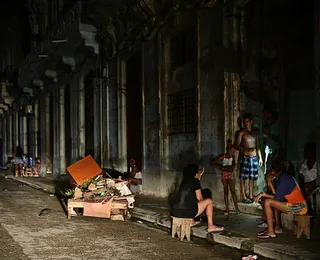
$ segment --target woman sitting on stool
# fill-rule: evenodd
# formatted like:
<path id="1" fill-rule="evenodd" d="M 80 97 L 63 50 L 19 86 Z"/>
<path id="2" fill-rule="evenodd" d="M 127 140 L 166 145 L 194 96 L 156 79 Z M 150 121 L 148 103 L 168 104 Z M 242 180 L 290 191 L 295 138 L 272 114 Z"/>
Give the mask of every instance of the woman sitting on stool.
<path id="1" fill-rule="evenodd" d="M 210 198 L 204 199 L 202 195 L 201 189 L 200 180 L 205 170 L 204 168 L 200 170 L 198 165 L 192 164 L 194 165 L 189 165 L 184 169 L 183 174 L 184 175 L 176 198 L 173 205 L 172 216 L 180 218 L 196 218 L 205 211 L 207 216 L 208 222 L 208 232 L 219 231 L 223 231 L 225 227 L 219 227 L 213 224 L 213 203 Z"/>

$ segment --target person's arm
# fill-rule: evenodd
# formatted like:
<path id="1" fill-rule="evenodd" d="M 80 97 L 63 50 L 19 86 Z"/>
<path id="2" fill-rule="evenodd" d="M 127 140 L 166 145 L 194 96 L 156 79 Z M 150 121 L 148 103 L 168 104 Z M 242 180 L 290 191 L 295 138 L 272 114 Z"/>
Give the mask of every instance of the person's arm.
<path id="1" fill-rule="evenodd" d="M 142 184 L 142 175 L 140 178 L 140 175 L 137 179 L 137 175 L 139 172 L 137 167 L 134 167 L 132 170 L 128 179 L 129 183 L 133 184 L 134 185 L 138 185 Z"/>
<path id="2" fill-rule="evenodd" d="M 243 135 L 243 131 L 240 131 L 238 134 L 238 135 L 235 146 L 233 147 L 236 149 L 240 151 L 244 151 L 244 148 L 242 147 L 241 146 L 242 139 Z"/>
<path id="3" fill-rule="evenodd" d="M 195 191 L 197 200 L 198 200 L 198 202 L 203 200 L 202 192 L 201 189 L 199 189 Z"/>
<path id="4" fill-rule="evenodd" d="M 223 155 L 220 156 L 212 162 L 212 166 L 220 170 L 222 170 L 223 166 L 218 163 L 219 162 L 223 160 Z"/>
<path id="5" fill-rule="evenodd" d="M 266 192 L 262 192 L 260 193 L 256 196 L 254 201 L 257 203 L 259 203 L 259 202 L 262 198 L 273 199 L 275 198 L 275 195 L 269 194 L 264 193 Z"/>
<path id="6" fill-rule="evenodd" d="M 236 157 L 232 156 L 232 160 L 233 158 L 232 163 L 231 170 L 233 171 L 235 167 L 235 158 Z"/>
<path id="7" fill-rule="evenodd" d="M 131 184 L 135 185 L 139 185 L 138 179 L 132 178 L 128 178 L 128 182 Z"/>
<path id="8" fill-rule="evenodd" d="M 272 176 L 270 176 L 267 181 L 267 185 L 270 190 L 271 190 L 272 194 L 276 194 L 276 190 L 274 186 L 273 181 L 274 177 Z"/>

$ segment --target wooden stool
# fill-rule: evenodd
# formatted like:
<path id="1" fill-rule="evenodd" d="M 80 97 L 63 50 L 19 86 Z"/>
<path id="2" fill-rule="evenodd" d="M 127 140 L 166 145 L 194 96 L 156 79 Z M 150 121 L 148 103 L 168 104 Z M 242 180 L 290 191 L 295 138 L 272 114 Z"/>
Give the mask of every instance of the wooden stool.
<path id="1" fill-rule="evenodd" d="M 180 241 L 184 241 L 183 240 L 186 235 L 187 240 L 190 241 L 190 234 L 191 226 L 194 220 L 193 218 L 182 218 L 172 217 L 172 238 L 174 238 L 176 234 L 177 232 L 177 234 L 180 239 Z"/>
<path id="2" fill-rule="evenodd" d="M 297 225 L 296 230 L 296 237 L 299 238 L 300 238 L 303 233 L 306 235 L 307 239 L 310 239 L 310 220 L 311 216 L 309 215 L 295 215 L 295 221 Z"/>

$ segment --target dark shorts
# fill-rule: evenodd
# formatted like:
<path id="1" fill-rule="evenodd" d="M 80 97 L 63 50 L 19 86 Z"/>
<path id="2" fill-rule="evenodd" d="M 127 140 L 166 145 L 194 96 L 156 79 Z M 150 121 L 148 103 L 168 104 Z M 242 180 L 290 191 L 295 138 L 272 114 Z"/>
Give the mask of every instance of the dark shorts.
<path id="1" fill-rule="evenodd" d="M 196 209 L 196 207 L 188 209 L 178 209 L 173 207 L 172 211 L 172 215 L 175 217 L 182 218 L 195 218 L 198 212 L 198 206 Z"/>
<path id="2" fill-rule="evenodd" d="M 240 174 L 239 178 L 242 180 L 248 180 L 246 179 L 253 180 L 257 180 L 258 178 L 258 160 L 257 156 L 253 156 L 251 157 L 247 156 L 243 156 L 240 162 Z"/>

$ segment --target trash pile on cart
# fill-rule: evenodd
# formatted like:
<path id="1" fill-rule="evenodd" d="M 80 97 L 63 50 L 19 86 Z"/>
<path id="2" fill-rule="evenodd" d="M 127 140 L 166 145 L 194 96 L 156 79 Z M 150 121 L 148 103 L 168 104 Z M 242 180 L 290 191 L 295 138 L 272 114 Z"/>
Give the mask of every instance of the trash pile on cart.
<path id="1" fill-rule="evenodd" d="M 74 188 L 66 191 L 63 193 L 69 198 L 67 205 L 68 218 L 78 215 L 82 213 L 85 216 L 105 218 L 109 218 L 113 220 L 126 220 L 129 216 L 128 208 L 133 208 L 134 196 L 124 181 L 110 178 L 104 178 L 100 167 L 91 156 L 88 156 L 83 159 L 68 167 L 67 169 L 71 176 L 74 182 Z"/>

